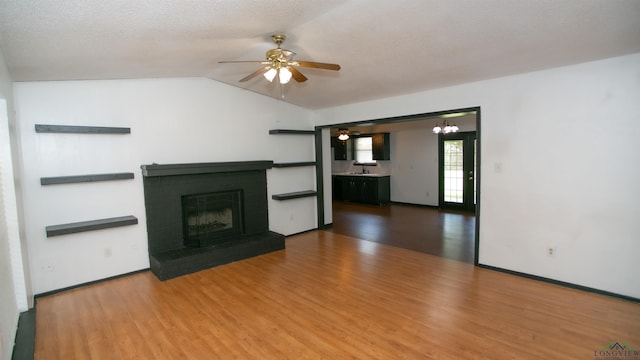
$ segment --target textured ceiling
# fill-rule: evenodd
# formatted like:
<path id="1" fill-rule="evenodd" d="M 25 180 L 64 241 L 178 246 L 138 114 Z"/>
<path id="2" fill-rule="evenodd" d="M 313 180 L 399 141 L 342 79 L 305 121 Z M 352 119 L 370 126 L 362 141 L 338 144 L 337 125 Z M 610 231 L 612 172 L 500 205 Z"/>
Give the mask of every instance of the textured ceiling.
<path id="1" fill-rule="evenodd" d="M 205 77 L 277 98 L 310 109 L 323 108 L 575 63 L 640 52 L 640 0 L 321 0 L 189 0 L 179 1 L 157 0 L 0 0 L 0 46 L 13 81 L 142 78 L 183 77 Z M 237 81 L 258 68 L 257 64 L 218 64 L 223 60 L 263 60 L 265 51 L 274 47 L 270 37 L 274 33 L 285 33 L 288 37 L 283 47 L 297 52 L 295 59 L 337 63 L 343 68 L 338 72 L 302 68 L 309 81 L 300 84 L 292 82 L 282 88 L 259 77 L 242 84 Z"/>

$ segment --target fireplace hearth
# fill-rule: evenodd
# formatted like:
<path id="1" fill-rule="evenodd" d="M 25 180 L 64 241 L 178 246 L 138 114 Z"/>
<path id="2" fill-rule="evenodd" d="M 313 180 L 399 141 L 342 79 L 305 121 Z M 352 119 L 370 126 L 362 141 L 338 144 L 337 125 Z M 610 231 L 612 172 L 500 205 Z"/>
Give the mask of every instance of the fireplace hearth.
<path id="1" fill-rule="evenodd" d="M 266 169 L 273 167 L 271 161 L 237 162 L 153 165 L 142 165 L 150 263 L 152 272 L 159 278 L 163 280 L 273 251 L 284 249 L 284 236 L 270 231 L 268 225 L 268 213 Z"/>

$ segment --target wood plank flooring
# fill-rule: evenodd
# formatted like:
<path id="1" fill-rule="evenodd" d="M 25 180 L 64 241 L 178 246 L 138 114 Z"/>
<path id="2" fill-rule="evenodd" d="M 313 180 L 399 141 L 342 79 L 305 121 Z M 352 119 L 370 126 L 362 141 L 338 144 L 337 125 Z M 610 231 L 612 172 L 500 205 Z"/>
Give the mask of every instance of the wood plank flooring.
<path id="1" fill-rule="evenodd" d="M 36 359 L 594 359 L 594 351 L 613 341 L 621 341 L 640 349 L 640 304 L 633 303 L 479 268 L 462 262 L 323 231 L 314 231 L 288 238 L 284 250 L 161 282 L 148 271 L 71 290 L 37 299 Z"/>
<path id="2" fill-rule="evenodd" d="M 453 211 L 441 210 L 436 208 L 399 204 L 386 204 L 381 206 L 337 201 L 333 201 L 333 223 L 329 231 L 353 237 L 426 253 L 473 264 L 475 249 L 475 233 L 476 219 L 473 214 Z"/>

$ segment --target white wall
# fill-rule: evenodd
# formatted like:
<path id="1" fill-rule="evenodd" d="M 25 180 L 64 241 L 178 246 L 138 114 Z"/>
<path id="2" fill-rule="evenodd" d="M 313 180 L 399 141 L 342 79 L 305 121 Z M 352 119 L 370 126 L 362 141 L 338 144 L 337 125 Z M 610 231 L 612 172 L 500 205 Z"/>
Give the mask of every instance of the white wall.
<path id="1" fill-rule="evenodd" d="M 394 133 L 391 150 L 393 163 L 391 181 L 391 187 L 392 201 L 405 203 L 438 206 L 438 136 L 433 134 L 431 129 L 416 129 L 418 130 L 404 131 Z"/>
<path id="2" fill-rule="evenodd" d="M 481 176 L 480 263 L 629 296 L 640 298 L 640 264 L 637 260 L 640 244 L 635 224 L 640 214 L 640 170 L 637 165 L 636 145 L 640 134 L 640 100 L 640 53 L 593 62 L 473 83 L 403 96 L 316 111 L 317 125 L 331 124 L 334 119 L 346 122 L 481 106 Z M 556 249 L 555 257 L 546 256 L 548 246 Z"/>
<path id="3" fill-rule="evenodd" d="M 0 358 L 8 360 L 11 356 L 16 332 L 19 313 L 28 310 L 26 284 L 23 264 L 19 230 L 18 211 L 14 181 L 14 172 L 10 136 L 10 121 L 13 116 L 12 107 L 13 96 L 12 83 L 6 67 L 2 53 L 0 53 Z"/>
<path id="4" fill-rule="evenodd" d="M 277 128 L 312 129 L 310 112 L 283 102 L 206 79 L 151 79 L 147 80 L 117 80 L 15 83 L 15 96 L 23 169 L 22 173 L 26 228 L 34 293 L 41 293 L 149 267 L 143 188 L 140 165 L 155 163 L 159 164 L 257 160 L 292 161 L 313 161 L 313 136 L 270 136 L 267 130 Z M 312 167 L 302 170 L 268 169 L 270 229 L 287 235 L 316 227 L 315 202 L 304 199 L 277 203 L 269 198 L 272 193 L 316 188 Z M 139 220 L 138 225 L 46 238 L 45 226 L 134 214 Z M 34 124 L 81 125 L 131 127 L 130 135 L 92 135 L 35 133 Z M 135 180 L 41 186 L 40 177 L 108 173 L 112 172 L 134 172 Z"/>
<path id="5" fill-rule="evenodd" d="M 439 147 L 438 136 L 432 133 L 433 124 L 429 121 L 430 125 L 419 128 L 402 130 L 391 133 L 391 159 L 390 163 L 391 185 L 391 200 L 395 202 L 423 205 L 438 206 L 439 178 L 439 168 L 438 155 Z M 453 121 L 463 132 L 475 131 L 475 118 L 468 117 L 457 121 Z"/>

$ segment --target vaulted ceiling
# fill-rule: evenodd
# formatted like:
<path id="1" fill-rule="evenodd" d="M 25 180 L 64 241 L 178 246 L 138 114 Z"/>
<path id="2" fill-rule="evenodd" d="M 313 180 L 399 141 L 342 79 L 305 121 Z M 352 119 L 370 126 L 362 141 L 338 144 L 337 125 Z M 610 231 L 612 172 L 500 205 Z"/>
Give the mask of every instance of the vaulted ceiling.
<path id="1" fill-rule="evenodd" d="M 153 0 L 0 0 L 0 49 L 14 81 L 187 77 L 205 77 L 289 102 L 307 108 L 316 109 L 386 97 L 627 54 L 640 52 L 640 1 L 636 0 L 345 0 L 193 0 L 175 1 Z M 292 82 L 282 87 L 259 76 L 241 84 L 238 80 L 259 68 L 259 63 L 219 64 L 224 60 L 263 60 L 266 51 L 274 47 L 270 36 L 275 33 L 284 33 L 288 37 L 283 47 L 297 53 L 295 59 L 341 64 L 340 72 L 312 69 L 300 69 L 310 79 L 303 83 Z"/>

